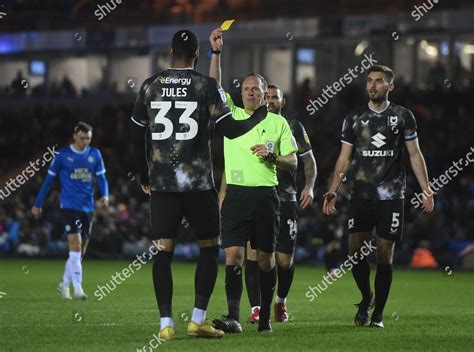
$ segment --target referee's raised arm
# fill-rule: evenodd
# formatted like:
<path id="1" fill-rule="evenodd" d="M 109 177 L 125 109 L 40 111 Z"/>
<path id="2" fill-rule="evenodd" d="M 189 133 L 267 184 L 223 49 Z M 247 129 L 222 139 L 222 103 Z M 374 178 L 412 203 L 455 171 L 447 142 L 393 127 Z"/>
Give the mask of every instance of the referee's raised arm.
<path id="1" fill-rule="evenodd" d="M 222 31 L 221 28 L 217 28 L 212 31 L 210 37 L 211 53 L 211 58 L 209 72 L 209 76 L 215 79 L 221 84 L 221 72 L 220 55 L 222 51 L 223 43 Z"/>
<path id="2" fill-rule="evenodd" d="M 233 103 L 230 112 L 226 95 L 220 84 L 221 82 L 221 74 L 220 55 L 223 47 L 222 30 L 218 28 L 213 30 L 210 36 L 211 51 L 212 53 L 209 72 L 210 79 L 208 90 L 208 97 L 209 111 L 216 124 L 217 127 L 224 136 L 230 139 L 236 138 L 246 133 L 255 127 L 259 123 L 265 119 L 268 111 L 265 105 L 256 104 L 255 109 L 249 114 L 251 118 L 240 120 L 234 120 L 232 115 L 233 113 Z"/>

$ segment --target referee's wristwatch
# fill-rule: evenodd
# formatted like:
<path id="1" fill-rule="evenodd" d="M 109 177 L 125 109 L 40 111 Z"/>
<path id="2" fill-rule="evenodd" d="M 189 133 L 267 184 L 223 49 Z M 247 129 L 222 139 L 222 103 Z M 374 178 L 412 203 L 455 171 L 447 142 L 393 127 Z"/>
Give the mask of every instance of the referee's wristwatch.
<path id="1" fill-rule="evenodd" d="M 268 162 L 274 163 L 277 160 L 278 156 L 276 153 L 273 153 L 271 152 L 267 154 L 268 155 L 263 158 L 263 159 Z"/>
<path id="2" fill-rule="evenodd" d="M 222 51 L 220 50 L 215 50 L 211 48 L 211 53 L 216 55 L 220 55 Z"/>

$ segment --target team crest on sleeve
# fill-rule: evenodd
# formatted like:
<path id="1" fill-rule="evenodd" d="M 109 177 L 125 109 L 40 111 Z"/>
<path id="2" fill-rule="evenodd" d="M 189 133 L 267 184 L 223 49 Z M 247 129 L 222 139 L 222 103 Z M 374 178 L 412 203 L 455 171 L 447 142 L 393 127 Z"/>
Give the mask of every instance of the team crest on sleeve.
<path id="1" fill-rule="evenodd" d="M 389 121 L 389 125 L 396 135 L 397 133 L 398 135 L 398 116 L 396 115 L 394 116 L 388 116 Z"/>
<path id="2" fill-rule="evenodd" d="M 88 162 L 90 163 L 94 163 L 94 158 L 91 156 L 88 157 Z"/>

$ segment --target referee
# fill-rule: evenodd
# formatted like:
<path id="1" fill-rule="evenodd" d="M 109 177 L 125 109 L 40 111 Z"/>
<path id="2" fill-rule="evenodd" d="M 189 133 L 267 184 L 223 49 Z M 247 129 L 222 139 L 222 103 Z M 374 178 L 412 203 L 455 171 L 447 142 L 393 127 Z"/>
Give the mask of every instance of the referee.
<path id="1" fill-rule="evenodd" d="M 298 150 L 287 121 L 283 116 L 268 112 L 267 117 L 246 134 L 232 140 L 224 138 L 225 175 L 223 180 L 229 185 L 221 207 L 222 225 L 222 242 L 226 257 L 226 272 L 225 283 L 228 308 L 228 315 L 214 321 L 215 326 L 225 332 L 238 333 L 243 331 L 239 322 L 240 316 L 240 301 L 242 293 L 242 266 L 247 242 L 250 238 L 252 248 L 256 249 L 260 269 L 261 305 L 258 332 L 272 332 L 270 321 L 270 309 L 276 284 L 275 253 L 276 237 L 279 231 L 280 204 L 276 188 L 278 184 L 276 167 L 287 169 L 296 169 L 297 165 L 296 151 Z M 243 120 L 249 118 L 253 111 L 265 103 L 265 94 L 268 88 L 266 80 L 259 74 L 249 73 L 242 82 L 242 97 L 244 108 L 236 107 L 228 93 L 227 97 L 234 119 Z M 220 81 L 220 52 L 222 48 L 222 30 L 216 29 L 211 33 L 210 40 L 213 55 L 211 59 L 210 76 Z"/>

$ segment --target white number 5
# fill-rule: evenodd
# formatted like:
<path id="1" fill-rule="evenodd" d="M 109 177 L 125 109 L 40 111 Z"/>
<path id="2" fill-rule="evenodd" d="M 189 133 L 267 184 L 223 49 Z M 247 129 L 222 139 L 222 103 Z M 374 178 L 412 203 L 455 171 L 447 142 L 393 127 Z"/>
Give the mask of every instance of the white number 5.
<path id="1" fill-rule="evenodd" d="M 176 132 L 176 140 L 189 140 L 195 137 L 198 132 L 198 124 L 196 120 L 190 118 L 191 114 L 197 109 L 197 102 L 183 101 L 175 101 L 175 108 L 180 109 L 186 109 L 179 118 L 179 123 L 189 125 L 189 132 Z M 168 101 L 151 101 L 151 108 L 159 110 L 155 118 L 155 123 L 163 125 L 165 129 L 161 132 L 152 132 L 152 140 L 164 140 L 169 138 L 173 132 L 173 124 L 171 120 L 166 117 L 167 114 L 172 107 L 172 102 Z"/>
<path id="2" fill-rule="evenodd" d="M 398 218 L 400 215 L 400 213 L 392 213 L 392 223 L 391 227 L 396 229 L 400 224 L 400 219 Z M 394 232 L 393 230 L 392 232 Z"/>

